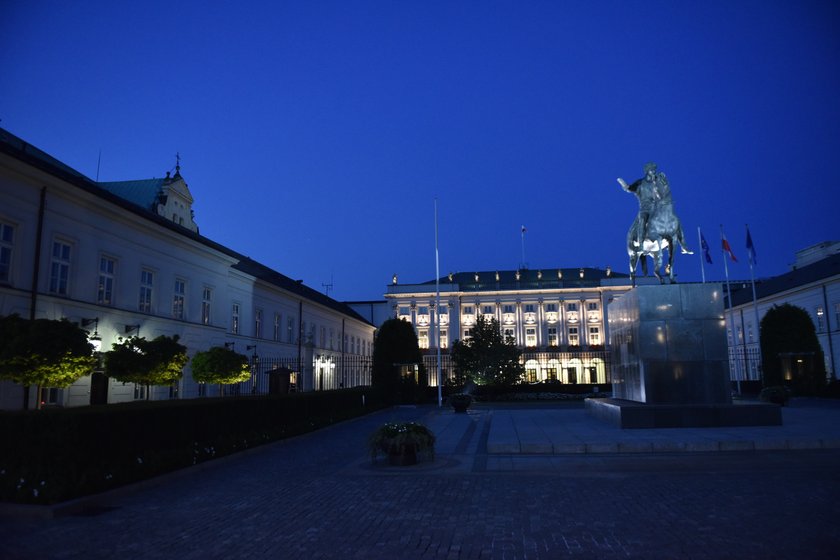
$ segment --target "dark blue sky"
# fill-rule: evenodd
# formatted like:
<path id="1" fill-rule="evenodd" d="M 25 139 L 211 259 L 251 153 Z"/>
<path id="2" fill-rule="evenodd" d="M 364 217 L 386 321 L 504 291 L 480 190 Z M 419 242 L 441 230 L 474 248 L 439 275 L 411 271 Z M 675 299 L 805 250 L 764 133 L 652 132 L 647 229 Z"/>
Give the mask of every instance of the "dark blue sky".
<path id="1" fill-rule="evenodd" d="M 195 211 L 201 233 L 318 289 L 332 278 L 337 299 L 378 299 L 395 272 L 403 283 L 434 279 L 434 197 L 439 200 L 440 272 L 515 269 L 521 260 L 520 227 L 526 225 L 525 257 L 531 269 L 607 265 L 626 272 L 625 234 L 639 207 L 634 197 L 622 191 L 615 178 L 637 179 L 645 162 L 654 160 L 667 175 L 691 247 L 696 250 L 698 225 L 712 247 L 714 264 L 706 268 L 707 279 L 723 279 L 719 232 L 721 223 L 740 262 L 729 267 L 731 278 L 748 278 L 743 227 L 748 222 L 758 253 L 757 276 L 786 272 L 798 249 L 840 236 L 837 223 L 840 128 L 840 3 L 812 1 L 384 2 L 76 2 L 5 0 L 0 6 L 0 125 L 95 179 L 101 149 L 101 181 L 162 177 L 182 155 L 182 172 L 196 198 Z M 677 258 L 677 274 L 683 281 L 700 280 L 699 256 Z"/>

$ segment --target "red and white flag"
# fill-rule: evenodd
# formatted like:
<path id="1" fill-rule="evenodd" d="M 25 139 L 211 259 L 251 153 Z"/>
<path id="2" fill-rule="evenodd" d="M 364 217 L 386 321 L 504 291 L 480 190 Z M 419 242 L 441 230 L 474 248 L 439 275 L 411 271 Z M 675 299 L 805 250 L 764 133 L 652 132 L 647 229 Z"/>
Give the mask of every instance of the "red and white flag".
<path id="1" fill-rule="evenodd" d="M 737 259 L 734 254 L 729 243 L 725 236 L 722 229 L 721 230 L 722 248 L 725 253 L 727 253 L 733 262 L 737 262 Z"/>

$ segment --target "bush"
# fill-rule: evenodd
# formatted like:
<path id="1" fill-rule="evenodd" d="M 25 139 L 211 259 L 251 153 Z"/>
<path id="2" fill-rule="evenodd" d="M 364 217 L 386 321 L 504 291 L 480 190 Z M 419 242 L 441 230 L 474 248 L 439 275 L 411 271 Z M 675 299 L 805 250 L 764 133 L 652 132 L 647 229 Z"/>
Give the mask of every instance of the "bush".
<path id="1" fill-rule="evenodd" d="M 771 387 L 767 387 L 761 390 L 759 394 L 759 399 L 764 402 L 767 402 L 784 406 L 787 402 L 790 396 L 790 390 L 783 386 L 775 386 Z"/>
<path id="2" fill-rule="evenodd" d="M 425 454 L 433 458 L 434 452 L 435 436 L 426 426 L 413 422 L 387 423 L 380 427 L 370 436 L 369 443 L 372 459 L 376 458 L 378 454 L 393 455 L 418 455 Z"/>
<path id="3" fill-rule="evenodd" d="M 53 503 L 106 490 L 269 442 L 311 431 L 339 421 L 368 413 L 383 406 L 378 394 L 367 387 L 330 391 L 273 396 L 140 402 L 76 408 L 0 413 L 0 500 L 24 503 Z"/>

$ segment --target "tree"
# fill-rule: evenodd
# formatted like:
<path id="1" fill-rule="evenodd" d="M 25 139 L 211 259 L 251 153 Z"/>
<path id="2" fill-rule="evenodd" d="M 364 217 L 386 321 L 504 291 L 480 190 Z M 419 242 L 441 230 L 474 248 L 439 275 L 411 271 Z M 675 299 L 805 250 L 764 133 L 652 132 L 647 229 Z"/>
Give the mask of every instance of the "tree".
<path id="1" fill-rule="evenodd" d="M 94 347 L 89 343 L 87 332 L 68 320 L 24 319 L 15 314 L 0 318 L 0 378 L 8 379 L 24 386 L 51 387 L 62 388 L 67 387 L 82 377 L 92 373 L 97 364 L 97 360 L 93 355 Z"/>
<path id="2" fill-rule="evenodd" d="M 761 321 L 760 336 L 763 370 L 763 383 L 765 387 L 783 385 L 785 380 L 783 358 L 787 355 L 788 367 L 800 363 L 806 366 L 802 368 L 792 368 L 793 379 L 791 380 L 794 387 L 802 391 L 811 392 L 825 385 L 826 375 L 822 349 L 817 336 L 815 326 L 807 312 L 802 308 L 789 304 L 773 306 L 765 315 Z"/>
<path id="3" fill-rule="evenodd" d="M 202 383 L 232 384 L 250 380 L 251 372 L 247 356 L 223 347 L 215 346 L 206 351 L 197 352 L 191 360 L 192 376 L 195 381 Z"/>
<path id="4" fill-rule="evenodd" d="M 177 343 L 180 338 L 176 335 L 172 337 L 162 335 L 150 341 L 136 336 L 125 339 L 118 343 L 113 343 L 111 351 L 105 353 L 105 368 L 108 375 L 120 381 L 148 385 L 170 385 L 178 381 L 182 377 L 184 367 L 188 361 L 186 346 Z"/>
<path id="5" fill-rule="evenodd" d="M 422 367 L 422 357 L 415 332 L 410 323 L 399 319 L 389 319 L 382 324 L 375 338 L 373 356 L 372 385 L 383 390 L 386 398 L 394 403 L 402 395 L 403 400 L 413 400 L 413 394 L 418 384 L 413 377 L 403 379 L 401 375 L 401 366 L 412 364 L 416 364 Z M 421 374 L 421 379 L 426 377 Z"/>
<path id="6" fill-rule="evenodd" d="M 464 381 L 472 380 L 479 384 L 510 385 L 520 382 L 525 369 L 520 362 L 521 353 L 512 338 L 504 339 L 501 333 L 499 323 L 496 319 L 485 320 L 483 316 L 479 316 L 470 339 L 466 341 L 457 341 L 453 344 L 452 355 L 458 375 L 462 377 Z"/>

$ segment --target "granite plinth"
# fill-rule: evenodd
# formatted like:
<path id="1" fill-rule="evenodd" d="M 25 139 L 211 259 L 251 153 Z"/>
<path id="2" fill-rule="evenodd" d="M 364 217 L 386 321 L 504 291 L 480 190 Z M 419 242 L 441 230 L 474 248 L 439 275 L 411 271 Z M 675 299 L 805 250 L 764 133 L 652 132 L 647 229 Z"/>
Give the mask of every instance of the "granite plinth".
<path id="1" fill-rule="evenodd" d="M 615 300 L 609 307 L 610 342 L 612 350 L 613 397 L 650 404 L 731 404 L 727 347 L 723 303 L 723 292 L 719 283 L 638 286 Z"/>
<path id="2" fill-rule="evenodd" d="M 671 428 L 745 426 L 782 426 L 781 406 L 767 403 L 701 404 L 651 404 L 612 398 L 589 398 L 584 400 L 587 412 L 592 416 L 621 428 Z"/>

